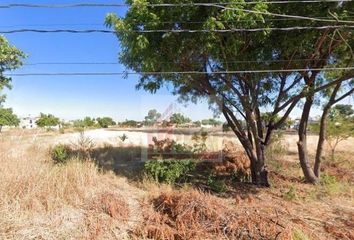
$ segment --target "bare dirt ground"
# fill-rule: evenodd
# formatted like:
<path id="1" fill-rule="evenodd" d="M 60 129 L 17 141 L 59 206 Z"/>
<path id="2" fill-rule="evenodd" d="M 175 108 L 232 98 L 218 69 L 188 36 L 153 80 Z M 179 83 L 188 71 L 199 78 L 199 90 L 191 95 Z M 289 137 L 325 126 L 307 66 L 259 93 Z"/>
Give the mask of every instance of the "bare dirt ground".
<path id="1" fill-rule="evenodd" d="M 80 139 L 80 133 L 60 133 L 39 131 L 11 131 L 0 134 L 0 239 L 140 239 L 147 237 L 154 239 L 325 239 L 354 239 L 354 166 L 354 138 L 341 143 L 338 147 L 338 159 L 334 162 L 325 160 L 323 164 L 324 175 L 335 176 L 336 181 L 329 177 L 328 183 L 315 186 L 304 184 L 296 155 L 296 135 L 286 133 L 282 143 L 287 146 L 287 152 L 269 162 L 272 187 L 267 189 L 260 189 L 245 185 L 229 185 L 227 192 L 202 195 L 192 186 L 175 189 L 174 187 L 136 179 L 136 172 L 129 168 L 140 161 L 145 149 L 155 135 L 160 139 L 168 137 L 180 142 L 190 144 L 192 135 L 183 131 L 168 133 L 145 130 L 100 129 L 87 131 L 83 134 L 94 142 L 97 161 L 102 163 L 106 171 L 102 171 L 91 161 L 86 162 L 74 161 L 66 165 L 54 165 L 50 158 L 49 149 L 56 144 L 61 143 L 73 144 Z M 215 132 L 210 134 L 207 144 L 209 151 L 221 150 L 225 139 L 237 142 L 232 135 Z M 215 229 L 205 235 L 193 235 L 198 230 L 190 227 L 195 225 L 202 229 Z M 231 234 L 230 229 L 244 230 L 249 233 L 238 238 Z M 309 136 L 309 148 L 312 154 L 317 140 L 316 136 Z M 215 214 L 208 211 L 221 208 L 226 209 Z M 128 138 L 123 142 L 120 138 L 124 133 Z M 187 212 L 192 220 L 184 217 Z M 200 218 L 203 222 L 193 222 Z M 172 211 L 176 216 L 168 215 Z M 192 213 L 189 206 L 194 206 Z M 159 202 L 159 206 L 153 205 Z"/>

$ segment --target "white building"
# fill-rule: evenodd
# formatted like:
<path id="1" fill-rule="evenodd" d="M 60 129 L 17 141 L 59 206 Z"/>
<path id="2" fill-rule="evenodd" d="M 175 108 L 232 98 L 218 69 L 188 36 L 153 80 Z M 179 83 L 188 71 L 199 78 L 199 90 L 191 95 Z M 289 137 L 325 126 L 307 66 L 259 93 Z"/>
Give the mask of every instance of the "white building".
<path id="1" fill-rule="evenodd" d="M 36 123 L 36 121 L 40 118 L 36 117 L 33 117 L 29 116 L 27 117 L 21 118 L 20 123 L 20 128 L 25 129 L 34 129 L 38 127 Z"/>

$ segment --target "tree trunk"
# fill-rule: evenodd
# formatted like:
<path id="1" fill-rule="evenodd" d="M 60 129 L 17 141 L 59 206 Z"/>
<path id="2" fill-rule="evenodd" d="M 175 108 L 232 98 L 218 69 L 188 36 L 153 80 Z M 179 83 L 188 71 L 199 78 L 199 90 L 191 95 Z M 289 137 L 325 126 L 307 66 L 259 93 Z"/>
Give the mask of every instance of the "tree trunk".
<path id="1" fill-rule="evenodd" d="M 325 137 L 325 133 L 327 126 L 327 118 L 328 112 L 330 108 L 326 106 L 323 111 L 320 122 L 320 127 L 318 143 L 316 153 L 314 169 L 314 173 L 317 178 L 321 177 L 320 176 L 320 168 L 322 155 L 324 147 Z"/>
<path id="2" fill-rule="evenodd" d="M 317 183 L 318 180 L 313 171 L 311 167 L 309 162 L 309 158 L 307 146 L 307 126 L 310 112 L 312 104 L 313 104 L 313 100 L 312 96 L 308 97 L 307 97 L 304 105 L 298 133 L 299 137 L 299 140 L 297 144 L 298 146 L 298 150 L 300 163 L 306 182 L 313 183 Z"/>
<path id="3" fill-rule="evenodd" d="M 0 132 L 1 134 L 2 130 L 3 125 L 0 125 Z"/>
<path id="4" fill-rule="evenodd" d="M 265 146 L 261 145 L 262 152 L 261 157 L 259 157 L 254 153 L 252 144 L 250 144 L 247 140 L 245 141 L 241 141 L 242 146 L 243 146 L 250 161 L 251 180 L 254 185 L 265 187 L 270 187 L 269 181 L 268 178 L 268 172 L 265 163 Z"/>

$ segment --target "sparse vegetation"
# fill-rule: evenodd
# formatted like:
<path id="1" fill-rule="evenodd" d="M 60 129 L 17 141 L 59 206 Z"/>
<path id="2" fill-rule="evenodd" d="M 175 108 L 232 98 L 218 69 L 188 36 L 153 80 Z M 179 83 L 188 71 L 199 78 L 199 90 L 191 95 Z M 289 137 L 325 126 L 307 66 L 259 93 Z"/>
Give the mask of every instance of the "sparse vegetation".
<path id="1" fill-rule="evenodd" d="M 72 151 L 70 147 L 70 146 L 63 144 L 59 144 L 55 146 L 51 149 L 51 157 L 55 163 L 59 164 L 63 164 L 67 162 L 69 160 L 71 151 Z"/>
<path id="2" fill-rule="evenodd" d="M 187 179 L 189 173 L 195 169 L 195 163 L 190 160 L 150 160 L 145 163 L 144 167 L 146 175 L 151 178 L 158 182 L 165 182 L 171 184 L 184 181 Z"/>

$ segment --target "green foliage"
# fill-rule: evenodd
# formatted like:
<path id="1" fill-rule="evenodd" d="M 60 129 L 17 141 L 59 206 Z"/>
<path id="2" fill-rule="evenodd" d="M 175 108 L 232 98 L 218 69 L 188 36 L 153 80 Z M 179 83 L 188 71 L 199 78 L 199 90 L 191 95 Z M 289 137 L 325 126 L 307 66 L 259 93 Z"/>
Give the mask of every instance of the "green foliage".
<path id="1" fill-rule="evenodd" d="M 70 146 L 63 144 L 57 144 L 59 145 L 55 145 L 50 151 L 52 160 L 57 164 L 65 164 L 69 159 L 70 158 L 71 150 Z"/>
<path id="2" fill-rule="evenodd" d="M 194 121 L 193 124 L 198 127 L 201 127 L 201 123 L 202 125 L 201 121 L 197 120 L 199 121 Z"/>
<path id="3" fill-rule="evenodd" d="M 336 149 L 339 143 L 349 138 L 354 136 L 354 123 L 353 119 L 351 119 L 349 114 L 353 111 L 352 107 L 349 105 L 336 105 L 330 112 L 329 117 L 327 120 L 327 125 L 325 131 L 325 137 L 328 144 L 331 150 L 331 157 L 334 161 L 335 153 Z M 319 122 L 310 126 L 310 129 L 315 132 L 319 132 L 320 128 Z"/>
<path id="4" fill-rule="evenodd" d="M 135 128 L 139 126 L 139 122 L 138 122 L 134 120 L 125 120 L 125 121 L 118 124 L 122 127 L 128 127 Z"/>
<path id="5" fill-rule="evenodd" d="M 150 126 L 154 125 L 158 120 L 161 116 L 161 114 L 156 111 L 158 110 L 154 109 L 151 109 L 153 110 L 149 110 L 148 114 L 145 118 L 145 122 L 144 120 L 145 125 Z"/>
<path id="6" fill-rule="evenodd" d="M 14 114 L 12 109 L 10 108 L 0 108 L 0 133 L 1 131 L 1 127 L 4 126 L 18 126 L 20 122 L 20 121 L 16 115 Z"/>
<path id="7" fill-rule="evenodd" d="M 171 184 L 186 180 L 187 174 L 195 169 L 195 163 L 190 160 L 150 160 L 145 163 L 144 168 L 145 173 L 156 181 L 159 182 L 165 182 Z"/>
<path id="8" fill-rule="evenodd" d="M 217 126 L 222 124 L 222 122 L 218 120 L 214 119 L 210 118 L 212 119 L 205 119 L 201 121 L 201 124 L 204 125 L 208 125 Z"/>
<path id="9" fill-rule="evenodd" d="M 170 122 L 174 124 L 179 125 L 185 124 L 191 122 L 191 118 L 190 120 L 189 118 L 184 116 L 183 114 L 179 113 L 174 113 L 170 118 Z"/>
<path id="10" fill-rule="evenodd" d="M 206 152 L 207 148 L 206 143 L 208 137 L 208 133 L 204 131 L 200 131 L 198 132 L 193 134 L 192 139 L 194 143 L 193 144 L 193 149 L 192 151 L 197 154 L 201 153 Z"/>
<path id="11" fill-rule="evenodd" d="M 5 100 L 5 95 L 1 95 L 4 88 L 11 88 L 11 81 L 12 79 L 3 75 L 4 72 L 14 70 L 22 66 L 22 60 L 26 57 L 24 53 L 16 48 L 16 47 L 9 44 L 5 37 L 0 35 L 0 107 Z"/>
<path id="12" fill-rule="evenodd" d="M 266 156 L 266 158 L 269 162 L 272 167 L 277 171 L 281 170 L 282 167 L 279 161 L 288 151 L 288 146 L 285 142 L 284 140 L 284 136 L 282 132 L 278 131 L 273 134 L 273 137 L 270 143 L 267 147 L 265 152 Z"/>
<path id="13" fill-rule="evenodd" d="M 298 198 L 297 195 L 297 190 L 295 186 L 290 186 L 289 190 L 288 191 L 284 193 L 283 198 L 288 201 L 292 201 L 297 199 Z"/>
<path id="14" fill-rule="evenodd" d="M 94 118 L 86 117 L 85 117 L 83 121 L 83 124 L 84 126 L 89 128 L 95 126 L 96 122 Z"/>
<path id="15" fill-rule="evenodd" d="M 207 184 L 210 188 L 213 191 L 217 193 L 222 193 L 227 191 L 227 186 L 224 180 L 218 178 L 212 175 L 209 175 L 207 182 Z"/>
<path id="16" fill-rule="evenodd" d="M 60 125 L 60 119 L 51 114 L 46 114 L 42 113 L 41 112 L 40 117 L 36 122 L 36 124 L 40 127 L 52 127 Z"/>
<path id="17" fill-rule="evenodd" d="M 158 155 L 158 158 L 161 159 L 168 158 L 172 155 L 179 156 L 181 155 L 185 157 L 187 156 L 190 157 L 193 155 L 193 151 L 192 147 L 187 145 L 188 144 L 182 144 L 178 143 L 175 141 L 168 138 L 166 139 L 159 140 L 155 137 L 154 136 L 152 140 L 154 144 L 149 146 L 151 147 L 154 155 Z"/>
<path id="18" fill-rule="evenodd" d="M 223 123 L 222 128 L 223 132 L 227 132 L 231 131 L 231 128 L 229 124 L 227 123 Z"/>
<path id="19" fill-rule="evenodd" d="M 97 122 L 100 127 L 103 128 L 108 128 L 110 126 L 116 125 L 116 124 L 111 117 L 105 117 L 101 118 L 97 118 Z"/>
<path id="20" fill-rule="evenodd" d="M 336 104 L 333 108 L 330 114 L 330 118 L 335 118 L 335 115 L 339 115 L 345 118 L 349 117 L 354 114 L 354 110 L 352 106 L 353 105 L 345 104 Z"/>

